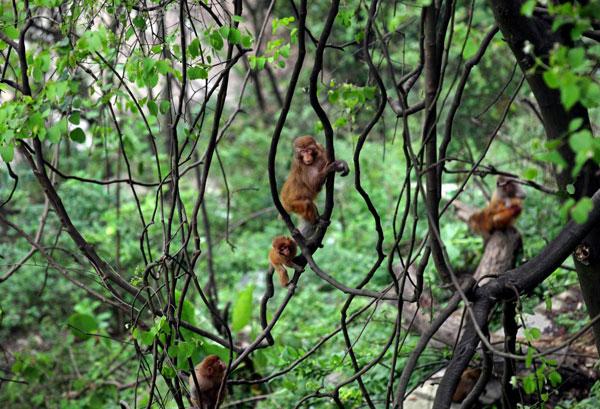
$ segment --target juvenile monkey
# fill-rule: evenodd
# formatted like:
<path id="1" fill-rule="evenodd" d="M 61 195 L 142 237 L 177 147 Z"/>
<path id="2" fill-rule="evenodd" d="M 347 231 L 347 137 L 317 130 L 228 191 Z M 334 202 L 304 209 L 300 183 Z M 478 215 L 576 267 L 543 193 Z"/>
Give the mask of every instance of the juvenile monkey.
<path id="1" fill-rule="evenodd" d="M 189 376 L 189 386 L 191 398 L 194 408 L 201 409 L 215 409 L 218 403 L 222 402 L 227 388 L 224 387 L 217 402 L 220 386 L 223 381 L 227 367 L 223 361 L 216 355 L 209 355 L 200 363 L 194 369 L 198 385 L 198 390 L 196 387 L 193 376 Z"/>
<path id="2" fill-rule="evenodd" d="M 469 219 L 469 225 L 473 231 L 487 238 L 494 230 L 502 230 L 512 225 L 522 210 L 522 200 L 527 196 L 521 187 L 514 179 L 503 176 L 499 176 L 496 185 L 496 189 L 488 205 L 483 209 L 473 214 Z"/>
<path id="3" fill-rule="evenodd" d="M 459 383 L 452 397 L 452 402 L 459 403 L 463 401 L 473 389 L 475 385 L 481 374 L 481 369 L 477 368 L 466 368 L 461 375 Z"/>
<path id="4" fill-rule="evenodd" d="M 294 150 L 294 156 L 290 172 L 282 188 L 281 195 L 281 201 L 286 211 L 296 213 L 312 225 L 316 223 L 318 216 L 318 211 L 314 201 L 321 189 L 328 175 L 333 172 L 341 172 L 341 176 L 346 176 L 349 172 L 347 163 L 342 160 L 328 162 L 326 149 L 311 136 L 302 136 L 295 139 L 293 144 Z"/>
<path id="5" fill-rule="evenodd" d="M 292 238 L 284 236 L 276 236 L 272 242 L 272 247 L 269 252 L 269 261 L 278 275 L 280 283 L 285 288 L 289 282 L 289 278 L 286 267 L 299 268 L 292 260 L 296 255 L 297 251 L 297 244 Z"/>

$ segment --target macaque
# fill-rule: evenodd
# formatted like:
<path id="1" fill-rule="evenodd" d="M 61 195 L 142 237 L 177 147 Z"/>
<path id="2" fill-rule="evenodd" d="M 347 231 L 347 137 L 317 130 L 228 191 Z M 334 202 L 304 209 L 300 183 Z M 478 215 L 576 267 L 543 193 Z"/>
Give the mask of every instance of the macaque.
<path id="1" fill-rule="evenodd" d="M 209 355 L 200 363 L 195 368 L 195 374 L 198 385 L 197 389 L 192 374 L 189 378 L 189 384 L 191 399 L 195 409 L 215 409 L 218 403 L 222 403 L 226 390 L 224 386 L 218 401 L 219 390 L 224 378 L 227 366 L 217 355 Z"/>
<path id="2" fill-rule="evenodd" d="M 341 172 L 341 176 L 346 176 L 349 172 L 347 163 L 341 160 L 328 162 L 326 149 L 311 136 L 302 136 L 295 139 L 293 144 L 294 150 L 294 156 L 290 172 L 281 192 L 281 201 L 286 211 L 296 213 L 312 225 L 316 223 L 318 216 L 318 211 L 314 201 L 321 189 L 328 175 L 333 172 Z"/>
<path id="3" fill-rule="evenodd" d="M 275 271 L 277 272 L 281 286 L 286 287 L 289 282 L 289 277 L 286 268 L 286 266 L 294 268 L 299 268 L 292 260 L 296 255 L 297 249 L 297 244 L 292 238 L 284 236 L 278 236 L 273 239 L 271 248 L 269 254 L 269 260 Z"/>
<path id="4" fill-rule="evenodd" d="M 473 231 L 487 238 L 494 230 L 502 230 L 512 225 L 522 210 L 522 200 L 527 196 L 521 187 L 514 179 L 499 175 L 496 185 L 497 186 L 491 200 L 485 208 L 473 214 L 469 219 L 469 225 Z"/>
<path id="5" fill-rule="evenodd" d="M 459 403 L 463 401 L 473 389 L 475 385 L 481 374 L 481 369 L 477 368 L 468 368 L 463 371 L 460 378 L 459 383 L 452 397 L 452 402 Z"/>

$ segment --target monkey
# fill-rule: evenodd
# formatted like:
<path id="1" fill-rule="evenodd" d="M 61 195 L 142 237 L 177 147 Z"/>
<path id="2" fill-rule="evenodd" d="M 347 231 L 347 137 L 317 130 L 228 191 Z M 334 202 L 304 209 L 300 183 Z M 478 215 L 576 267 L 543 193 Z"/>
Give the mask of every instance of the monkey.
<path id="1" fill-rule="evenodd" d="M 481 374 L 481 369 L 477 368 L 466 368 L 461 375 L 459 382 L 455 391 L 452 397 L 452 402 L 459 403 L 463 401 L 473 389 L 475 385 Z"/>
<path id="2" fill-rule="evenodd" d="M 328 175 L 333 172 L 340 172 L 341 176 L 345 176 L 350 172 L 347 163 L 341 159 L 331 162 L 327 159 L 327 150 L 311 136 L 302 136 L 295 139 L 293 143 L 294 155 L 289 175 L 282 188 L 280 197 L 284 208 L 288 212 L 296 213 L 312 225 L 316 224 L 319 213 L 314 201 L 321 189 Z"/>
<path id="3" fill-rule="evenodd" d="M 515 179 L 503 176 L 499 176 L 496 183 L 496 189 L 488 205 L 483 209 L 471 215 L 469 218 L 468 224 L 474 232 L 481 235 L 485 238 L 489 237 L 492 232 L 496 230 L 503 230 L 512 225 L 522 210 L 522 202 L 526 195 L 524 191 Z"/>
<path id="4" fill-rule="evenodd" d="M 217 403 L 221 383 L 223 382 L 227 366 L 217 355 L 208 355 L 201 363 L 197 364 L 194 370 L 198 386 L 197 391 L 193 376 L 189 376 L 189 386 L 192 404 L 194 408 L 201 409 L 215 409 L 218 403 L 222 403 L 226 390 L 224 387 Z"/>
<path id="5" fill-rule="evenodd" d="M 269 260 L 275 271 L 277 272 L 281 286 L 286 287 L 289 282 L 289 277 L 285 267 L 287 266 L 296 269 L 300 268 L 291 260 L 296 256 L 297 250 L 297 244 L 292 238 L 284 236 L 276 236 L 272 242 L 272 247 L 269 252 Z"/>

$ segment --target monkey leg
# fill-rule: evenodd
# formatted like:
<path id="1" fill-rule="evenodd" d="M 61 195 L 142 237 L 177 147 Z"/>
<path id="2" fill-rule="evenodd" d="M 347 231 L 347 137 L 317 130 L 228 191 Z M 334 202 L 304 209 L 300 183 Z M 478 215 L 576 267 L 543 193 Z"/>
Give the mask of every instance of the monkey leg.
<path id="1" fill-rule="evenodd" d="M 286 287 L 288 285 L 289 281 L 289 277 L 286 269 L 281 265 L 277 266 L 276 270 L 278 274 L 279 280 L 282 287 Z"/>
<path id="2" fill-rule="evenodd" d="M 310 223 L 315 225 L 318 215 L 318 211 L 313 201 L 309 199 L 297 199 L 299 200 L 294 200 L 288 203 L 289 211 L 293 212 L 299 215 L 304 219 Z"/>

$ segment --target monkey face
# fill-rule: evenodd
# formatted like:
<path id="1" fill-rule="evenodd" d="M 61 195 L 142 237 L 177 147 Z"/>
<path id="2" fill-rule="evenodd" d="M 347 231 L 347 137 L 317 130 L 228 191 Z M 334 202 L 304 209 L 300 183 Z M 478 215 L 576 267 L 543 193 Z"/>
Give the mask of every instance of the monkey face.
<path id="1" fill-rule="evenodd" d="M 317 146 L 316 142 L 314 138 L 310 136 L 303 136 L 295 139 L 294 144 L 294 148 L 296 153 L 296 157 L 299 161 L 305 165 L 309 166 L 313 164 L 318 154 Z"/>
<path id="2" fill-rule="evenodd" d="M 303 164 L 308 166 L 312 165 L 314 161 L 316 156 L 316 152 L 315 148 L 312 145 L 305 149 L 298 150 L 298 154 L 297 156 Z"/>
<path id="3" fill-rule="evenodd" d="M 220 379 L 226 370 L 226 366 L 224 362 L 219 359 L 217 355 L 211 355 L 206 357 L 202 363 L 202 367 L 205 373 L 203 375 L 216 379 Z"/>
<path id="4" fill-rule="evenodd" d="M 286 257 L 289 257 L 290 253 L 290 249 L 288 245 L 281 245 L 279 248 L 278 253 Z"/>
<path id="5" fill-rule="evenodd" d="M 277 236 L 273 241 L 272 245 L 276 252 L 280 255 L 287 259 L 294 257 L 296 253 L 296 244 L 291 238 L 284 236 Z"/>
<path id="6" fill-rule="evenodd" d="M 503 193 L 501 197 L 512 198 L 516 198 L 523 199 L 527 196 L 521 185 L 517 183 L 514 179 L 503 176 L 499 176 L 496 184 L 499 191 Z"/>

